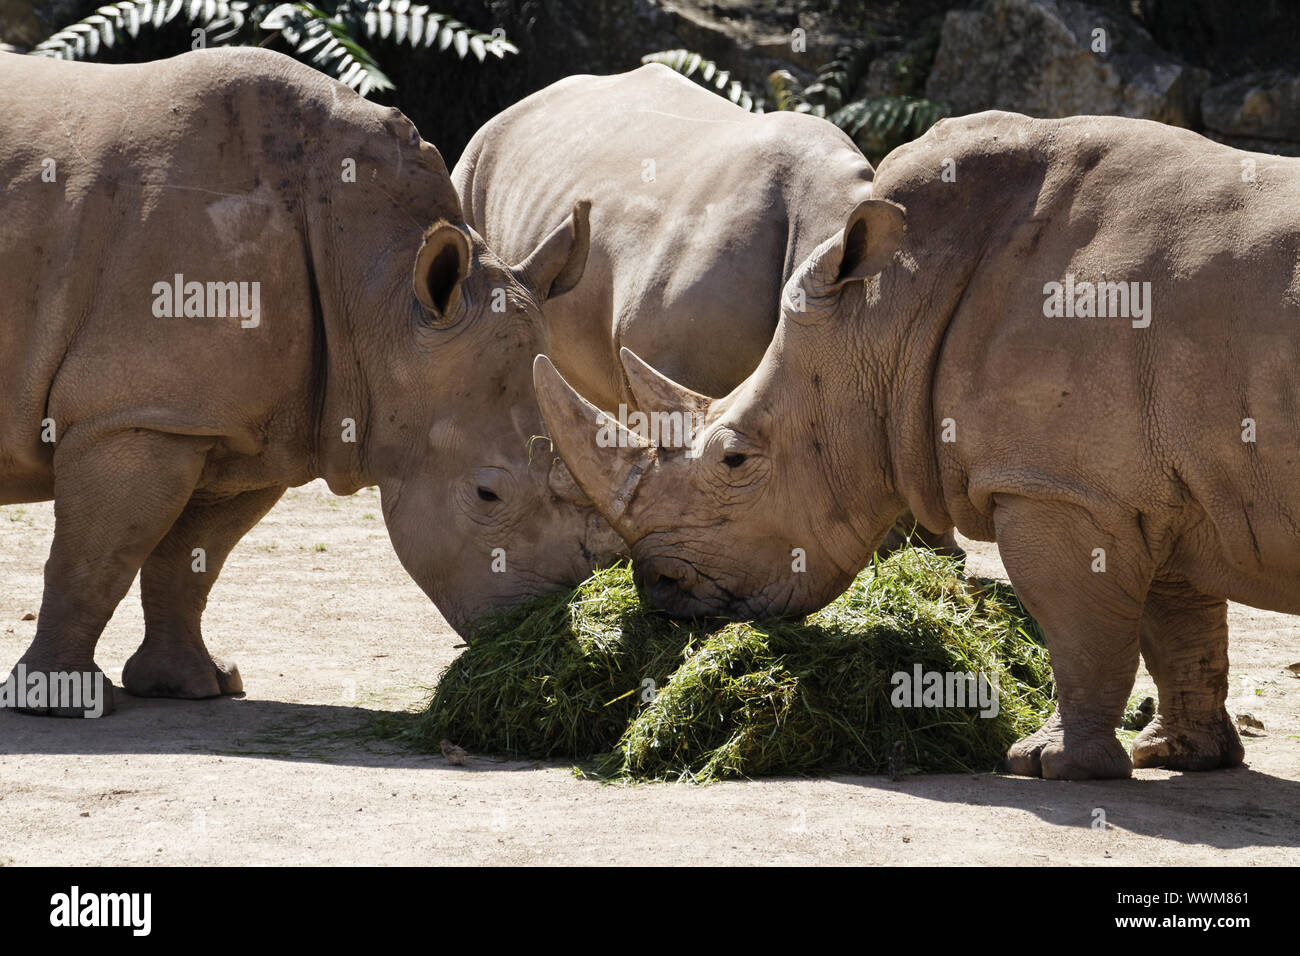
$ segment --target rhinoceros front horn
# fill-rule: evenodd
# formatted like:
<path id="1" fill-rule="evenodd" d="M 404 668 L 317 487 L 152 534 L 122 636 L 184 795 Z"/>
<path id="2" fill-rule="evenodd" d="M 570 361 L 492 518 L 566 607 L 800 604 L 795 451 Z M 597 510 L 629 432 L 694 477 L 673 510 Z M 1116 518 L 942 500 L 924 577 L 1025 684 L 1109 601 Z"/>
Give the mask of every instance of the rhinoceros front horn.
<path id="1" fill-rule="evenodd" d="M 635 533 L 624 514 L 640 479 L 654 461 L 654 449 L 642 438 L 582 398 L 568 383 L 545 355 L 538 355 L 534 361 L 533 377 L 540 409 L 552 440 L 576 482 L 600 513 L 626 538 Z"/>
<path id="2" fill-rule="evenodd" d="M 713 400 L 683 386 L 661 374 L 628 348 L 624 347 L 620 349 L 620 357 L 630 389 L 639 409 L 643 411 L 675 411 L 690 414 L 705 414 Z"/>

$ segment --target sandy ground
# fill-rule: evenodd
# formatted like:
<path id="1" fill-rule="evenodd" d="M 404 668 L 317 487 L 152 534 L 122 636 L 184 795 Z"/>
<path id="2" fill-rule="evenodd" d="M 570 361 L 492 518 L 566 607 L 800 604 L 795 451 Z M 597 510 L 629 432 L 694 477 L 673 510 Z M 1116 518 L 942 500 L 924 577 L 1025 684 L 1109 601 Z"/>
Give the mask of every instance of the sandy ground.
<path id="1" fill-rule="evenodd" d="M 1247 768 L 1205 775 L 1140 770 L 1130 782 L 1066 783 L 982 775 L 761 780 L 713 785 L 606 786 L 576 778 L 569 766 L 473 757 L 463 769 L 391 747 L 368 732 L 372 712 L 414 708 L 457 652 L 457 639 L 400 567 L 388 543 L 374 490 L 341 500 L 318 483 L 294 490 L 237 548 L 214 591 L 204 625 L 210 648 L 240 664 L 248 696 L 196 702 L 135 699 L 119 693 L 118 713 L 99 721 L 35 718 L 0 710 L 0 864 L 319 864 L 570 863 L 1199 864 L 1300 863 L 1300 683 L 1283 668 L 1300 657 L 1300 618 L 1232 607 L 1232 712 L 1247 710 L 1265 722 L 1267 736 L 1247 740 Z M 39 610 L 42 569 L 54 527 L 51 505 L 0 507 L 0 674 L 8 673 L 35 633 L 22 614 Z M 135 589 L 105 631 L 96 659 L 114 681 L 144 632 Z M 976 544 L 971 564 L 975 573 L 1003 576 L 993 548 Z M 1104 811 L 1107 829 L 1094 829 L 1095 809 Z M 1137 690 L 1155 691 L 1144 672 Z"/>

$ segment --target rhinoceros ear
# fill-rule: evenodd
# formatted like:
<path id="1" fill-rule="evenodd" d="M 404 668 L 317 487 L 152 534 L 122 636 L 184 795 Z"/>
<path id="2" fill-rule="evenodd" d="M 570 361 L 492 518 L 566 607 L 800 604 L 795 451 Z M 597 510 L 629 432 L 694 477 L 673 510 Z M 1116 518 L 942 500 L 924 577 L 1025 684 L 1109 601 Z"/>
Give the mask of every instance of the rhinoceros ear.
<path id="1" fill-rule="evenodd" d="M 463 231 L 444 221 L 436 224 L 427 231 L 416 257 L 413 273 L 413 287 L 418 300 L 430 316 L 431 323 L 439 327 L 446 327 L 453 324 L 459 319 L 461 310 L 460 285 L 467 275 L 471 264 L 471 249 L 469 240 Z"/>
<path id="2" fill-rule="evenodd" d="M 906 226 L 906 213 L 902 206 L 886 200 L 868 199 L 859 204 L 850 215 L 837 246 L 839 260 L 836 271 L 836 282 L 841 284 L 846 282 L 865 279 L 884 270 L 901 246 Z"/>
<path id="3" fill-rule="evenodd" d="M 584 273 L 590 246 L 589 201 L 581 200 L 576 202 L 569 217 L 546 237 L 536 249 L 522 262 L 515 266 L 515 271 L 526 285 L 534 291 L 540 301 L 568 292 L 576 286 Z"/>

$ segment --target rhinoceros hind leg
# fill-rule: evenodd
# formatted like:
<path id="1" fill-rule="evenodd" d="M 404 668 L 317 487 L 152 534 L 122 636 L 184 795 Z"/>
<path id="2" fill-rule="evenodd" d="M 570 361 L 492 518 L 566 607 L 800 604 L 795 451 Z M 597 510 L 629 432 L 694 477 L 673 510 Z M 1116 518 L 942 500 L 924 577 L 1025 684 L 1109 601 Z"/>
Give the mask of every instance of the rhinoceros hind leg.
<path id="1" fill-rule="evenodd" d="M 1120 538 L 1102 529 L 1097 518 L 1075 505 L 1007 496 L 998 498 L 993 512 L 997 541 L 1006 569 L 1019 598 L 1044 629 L 1058 691 L 1058 710 L 1040 731 L 1011 746 L 1003 763 L 1005 771 L 1054 779 L 1100 779 L 1129 777 L 1133 768 L 1130 759 L 1115 735 L 1137 670 L 1139 646 L 1139 623 L 1150 573 L 1141 543 Z"/>
<path id="2" fill-rule="evenodd" d="M 242 687 L 237 668 L 232 665 L 221 665 L 209 656 L 204 648 L 201 655 L 194 653 L 192 648 L 180 646 L 168 640 L 152 642 L 148 637 L 124 665 L 122 681 L 124 689 L 133 696 L 199 699 L 220 696 L 224 693 L 218 674 L 218 667 L 224 667 Z"/>
<path id="3" fill-rule="evenodd" d="M 1244 749 L 1236 729 L 1226 713 L 1221 718 L 1208 720 L 1200 724 L 1170 722 L 1158 714 L 1133 743 L 1133 766 L 1140 768 L 1156 767 L 1181 771 L 1202 771 L 1238 766 L 1244 761 Z"/>
<path id="4" fill-rule="evenodd" d="M 1239 765 L 1244 759 L 1244 749 L 1225 707 L 1228 687 L 1228 641 L 1226 601 L 1203 594 L 1182 581 L 1157 581 L 1152 585 L 1142 617 L 1141 636 L 1142 654 L 1160 692 L 1158 713 L 1133 744 L 1133 760 L 1136 767 L 1156 767 L 1184 771 L 1209 770 Z"/>
<path id="5" fill-rule="evenodd" d="M 244 685 L 237 666 L 211 657 L 202 638 L 201 618 L 210 592 L 230 552 L 247 531 L 267 513 L 285 491 L 281 486 L 242 493 L 232 498 L 205 500 L 196 495 L 149 557 L 141 572 L 141 596 L 146 625 L 145 639 L 123 669 L 123 687 L 134 696 L 194 699 L 241 693 Z"/>
<path id="6" fill-rule="evenodd" d="M 95 647 L 104 627 L 148 556 L 180 515 L 199 478 L 211 441 L 136 429 L 99 433 L 86 425 L 69 426 L 55 450 L 55 535 L 44 573 L 45 585 L 35 638 L 19 662 L 28 677 L 37 670 L 48 675 L 103 674 L 94 661 Z M 28 712 L 66 716 L 93 714 L 94 707 L 24 707 Z M 105 714 L 112 708 L 112 688 L 106 677 L 90 678 L 102 681 Z"/>

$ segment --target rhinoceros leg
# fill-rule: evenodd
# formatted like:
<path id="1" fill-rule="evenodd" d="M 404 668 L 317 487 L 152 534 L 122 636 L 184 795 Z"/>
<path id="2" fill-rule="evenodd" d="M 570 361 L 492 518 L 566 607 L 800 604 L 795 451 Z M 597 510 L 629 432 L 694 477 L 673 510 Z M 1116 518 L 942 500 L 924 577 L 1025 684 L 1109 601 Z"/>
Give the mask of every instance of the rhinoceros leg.
<path id="1" fill-rule="evenodd" d="M 1057 711 L 1041 730 L 1011 746 L 1002 766 L 1005 772 L 1056 779 L 1118 778 L 1131 776 L 1131 760 L 1115 736 L 1138 666 L 1140 617 L 1150 573 L 1142 553 L 1100 530 L 1084 511 L 1070 504 L 1029 502 L 1018 498 L 997 503 L 993 517 L 1001 556 L 1017 595 L 1044 629 L 1058 691 Z M 1104 551 L 1105 570 L 1098 570 L 1098 547 Z"/>
<path id="2" fill-rule="evenodd" d="M 143 563 L 181 513 L 199 479 L 211 441 L 133 429 L 101 435 L 73 425 L 59 442 L 55 452 L 55 535 L 44 573 L 44 590 L 35 639 L 19 661 L 29 675 L 38 671 L 46 674 L 100 672 L 94 661 L 95 646 L 106 624 Z M 82 717 L 83 708 L 25 708 L 28 712 Z M 105 678 L 105 714 L 112 709 L 112 687 Z"/>
<path id="3" fill-rule="evenodd" d="M 152 552 L 141 570 L 141 595 L 146 627 L 144 640 L 123 669 L 123 687 L 132 695 L 195 699 L 242 692 L 242 680 L 235 665 L 211 658 L 201 634 L 201 618 L 209 594 L 230 552 L 244 535 L 272 508 L 286 489 L 275 486 L 216 501 L 191 500 L 170 531 Z M 202 549 L 202 569 L 197 571 L 195 549 Z"/>
<path id="4" fill-rule="evenodd" d="M 1225 707 L 1228 689 L 1228 638 L 1226 601 L 1203 594 L 1184 582 L 1157 581 L 1152 585 L 1141 622 L 1141 651 L 1159 690 L 1159 712 L 1133 744 L 1134 767 L 1161 767 L 1183 771 L 1208 770 L 1241 764 L 1245 751 Z"/>
<path id="5" fill-rule="evenodd" d="M 915 516 L 905 511 L 897 520 L 884 540 L 877 549 L 877 553 L 883 558 L 905 546 L 910 538 L 915 545 L 929 548 L 941 554 L 955 558 L 964 563 L 966 553 L 957 541 L 953 530 L 942 533 L 933 532 L 919 524 Z"/>

